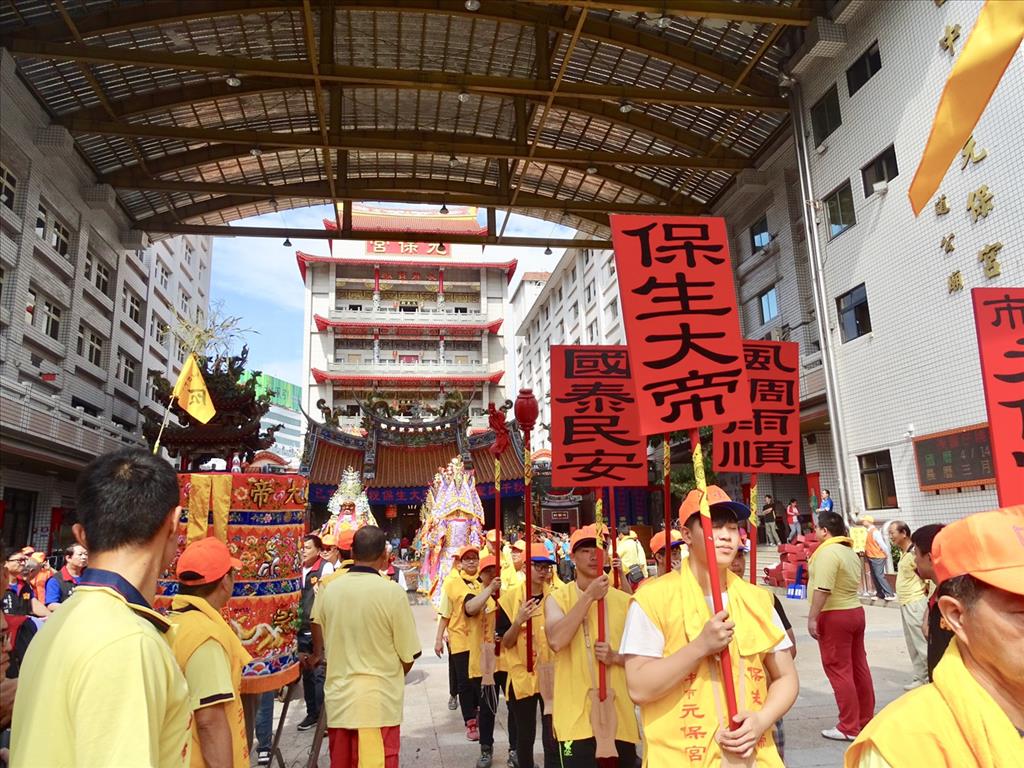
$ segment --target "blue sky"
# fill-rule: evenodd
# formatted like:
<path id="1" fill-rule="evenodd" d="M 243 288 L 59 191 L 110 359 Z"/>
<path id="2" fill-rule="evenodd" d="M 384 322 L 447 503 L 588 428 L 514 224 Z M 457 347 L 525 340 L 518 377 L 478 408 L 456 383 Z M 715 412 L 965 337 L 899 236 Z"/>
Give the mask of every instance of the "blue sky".
<path id="1" fill-rule="evenodd" d="M 296 249 L 315 254 L 328 254 L 327 241 L 292 238 L 292 248 L 286 248 L 275 238 L 214 238 L 211 283 L 211 303 L 220 303 L 225 314 L 241 318 L 240 327 L 253 330 L 245 337 L 250 349 L 249 368 L 298 384 L 304 381 L 302 366 L 303 329 L 303 285 L 295 259 Z M 265 226 L 321 229 L 323 218 L 333 218 L 331 206 L 323 205 L 285 211 L 237 221 L 238 226 Z M 543 256 L 543 249 L 489 246 L 484 250 L 487 260 L 519 259 L 519 265 L 514 284 L 523 271 L 548 270 L 556 264 L 563 251 L 557 250 L 550 256 Z M 505 235 L 563 238 L 573 236 L 573 230 L 549 222 L 512 214 Z M 502 215 L 499 211 L 498 228 L 502 223 Z"/>

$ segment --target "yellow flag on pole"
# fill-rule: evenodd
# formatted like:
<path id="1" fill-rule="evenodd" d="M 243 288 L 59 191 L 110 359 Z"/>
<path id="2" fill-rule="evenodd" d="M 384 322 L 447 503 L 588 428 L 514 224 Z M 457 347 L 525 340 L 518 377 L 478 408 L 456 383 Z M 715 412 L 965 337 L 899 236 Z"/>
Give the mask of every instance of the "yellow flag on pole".
<path id="1" fill-rule="evenodd" d="M 185 363 L 173 390 L 173 395 L 180 407 L 195 419 L 204 424 L 208 423 L 216 413 L 200 368 L 194 354 L 190 354 Z"/>
<path id="2" fill-rule="evenodd" d="M 929 138 L 908 193 L 913 211 L 917 215 L 936 192 L 953 159 L 967 142 L 1024 36 L 1024 3 L 1020 0 L 988 0 L 982 9 L 970 36 L 957 57 L 938 105 Z"/>

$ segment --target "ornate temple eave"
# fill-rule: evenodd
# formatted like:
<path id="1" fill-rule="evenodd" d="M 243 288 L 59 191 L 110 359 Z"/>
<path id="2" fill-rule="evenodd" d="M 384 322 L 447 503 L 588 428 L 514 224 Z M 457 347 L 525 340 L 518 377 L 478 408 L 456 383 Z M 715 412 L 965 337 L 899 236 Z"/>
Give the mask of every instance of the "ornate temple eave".
<path id="1" fill-rule="evenodd" d="M 427 375 L 363 374 L 332 373 L 313 368 L 311 373 L 317 383 L 333 382 L 349 384 L 386 383 L 425 383 L 436 382 L 440 383 L 465 384 L 498 383 L 504 374 L 504 370 L 493 373 L 474 376 L 433 374 Z"/>
<path id="2" fill-rule="evenodd" d="M 388 325 L 384 325 L 381 321 L 365 320 L 367 321 L 333 320 L 314 314 L 314 321 L 319 332 L 323 332 L 329 328 L 353 332 L 370 332 L 379 329 L 382 334 L 400 334 L 405 330 L 445 331 L 453 336 L 470 334 L 481 331 L 486 331 L 491 334 L 496 334 L 504 321 L 500 319 L 487 323 L 462 324 L 441 316 L 425 322 L 403 322 L 399 319 Z"/>
<path id="3" fill-rule="evenodd" d="M 404 260 L 388 259 L 382 256 L 375 256 L 365 257 L 361 256 L 347 257 L 319 256 L 296 250 L 296 257 L 299 270 L 303 280 L 306 280 L 306 270 L 308 265 L 320 263 L 332 264 L 365 265 L 417 266 L 437 268 L 488 269 L 502 271 L 506 276 L 506 280 L 510 282 L 518 264 L 517 259 L 506 262 L 472 262 L 457 260 Z"/>

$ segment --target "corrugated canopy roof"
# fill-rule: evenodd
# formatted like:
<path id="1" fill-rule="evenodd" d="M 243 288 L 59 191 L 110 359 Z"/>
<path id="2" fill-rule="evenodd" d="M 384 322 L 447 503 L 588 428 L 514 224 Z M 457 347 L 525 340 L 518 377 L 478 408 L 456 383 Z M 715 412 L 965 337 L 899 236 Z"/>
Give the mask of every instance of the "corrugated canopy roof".
<path id="1" fill-rule="evenodd" d="M 155 233 L 220 231 L 215 226 L 271 211 L 334 201 L 366 200 L 484 206 L 538 216 L 605 238 L 608 212 L 704 212 L 737 171 L 750 165 L 784 127 L 788 108 L 777 87 L 780 68 L 813 16 L 825 7 L 819 0 L 664 0 L 626 3 L 483 0 L 475 11 L 459 0 L 16 0 L 0 5 L 0 36 L 24 79 L 56 123 L 67 127 L 100 183 L 112 185 L 135 228 Z M 346 235 L 352 223 L 342 212 L 336 223 Z M 487 237 L 497 235 L 493 214 Z"/>

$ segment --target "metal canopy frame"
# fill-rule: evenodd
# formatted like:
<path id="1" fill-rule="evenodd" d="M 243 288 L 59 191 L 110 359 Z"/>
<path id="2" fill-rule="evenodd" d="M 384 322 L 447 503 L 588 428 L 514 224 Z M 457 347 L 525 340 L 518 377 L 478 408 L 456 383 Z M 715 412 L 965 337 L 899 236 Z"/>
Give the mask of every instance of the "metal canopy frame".
<path id="1" fill-rule="evenodd" d="M 112 186 L 133 228 L 157 235 L 180 232 L 223 234 L 227 225 L 241 218 L 320 203 L 374 200 L 390 202 L 467 204 L 518 212 L 562 223 L 606 244 L 608 212 L 704 213 L 740 170 L 752 166 L 788 122 L 788 106 L 777 87 L 781 66 L 814 16 L 825 12 L 821 0 L 660 0 L 656 2 L 482 0 L 475 12 L 458 0 L 13 0 L 0 7 L 0 43 L 16 58 L 20 74 L 56 124 L 66 127 L 100 183 Z M 251 227 L 252 234 L 310 236 L 304 229 Z M 525 242 L 495 231 L 493 209 L 484 243 Z M 331 238 L 360 237 L 339 212 Z"/>

